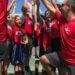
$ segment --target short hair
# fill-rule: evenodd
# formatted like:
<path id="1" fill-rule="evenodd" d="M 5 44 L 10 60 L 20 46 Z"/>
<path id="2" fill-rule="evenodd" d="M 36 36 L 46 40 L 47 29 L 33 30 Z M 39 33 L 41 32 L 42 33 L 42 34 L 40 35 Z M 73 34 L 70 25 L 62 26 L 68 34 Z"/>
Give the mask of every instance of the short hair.
<path id="1" fill-rule="evenodd" d="M 27 11 L 27 7 L 26 9 L 23 5 L 21 9 L 22 13 L 23 12 Z"/>
<path id="2" fill-rule="evenodd" d="M 15 21 L 17 17 L 21 17 L 19 15 L 15 15 L 14 19 Z"/>
<path id="3" fill-rule="evenodd" d="M 68 0 L 68 2 L 70 5 L 73 13 L 75 13 L 75 0 Z"/>

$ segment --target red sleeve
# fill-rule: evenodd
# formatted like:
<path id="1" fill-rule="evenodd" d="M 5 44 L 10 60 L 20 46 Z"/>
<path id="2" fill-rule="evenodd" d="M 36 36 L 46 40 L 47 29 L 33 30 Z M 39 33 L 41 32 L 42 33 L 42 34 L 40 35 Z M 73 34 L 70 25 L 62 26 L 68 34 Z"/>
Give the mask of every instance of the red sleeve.
<path id="1" fill-rule="evenodd" d="M 59 22 L 61 24 L 65 23 L 66 20 L 63 16 L 58 10 L 57 12 L 56 10 L 55 15 Z"/>
<path id="2" fill-rule="evenodd" d="M 33 30 L 32 19 L 27 16 L 25 22 L 25 28 L 28 35 L 33 35 Z"/>

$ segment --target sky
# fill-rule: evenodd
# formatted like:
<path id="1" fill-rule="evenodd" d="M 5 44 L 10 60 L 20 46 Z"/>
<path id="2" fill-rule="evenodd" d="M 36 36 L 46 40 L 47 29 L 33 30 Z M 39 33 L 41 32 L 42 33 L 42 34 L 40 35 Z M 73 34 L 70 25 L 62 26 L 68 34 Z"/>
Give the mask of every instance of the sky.
<path id="1" fill-rule="evenodd" d="M 21 8 L 24 2 L 24 0 L 16 0 L 16 13 L 22 14 L 21 13 Z M 43 13 L 47 10 L 46 9 L 42 2 L 40 4 L 40 8 L 41 14 L 45 14 Z M 60 4 L 61 4 L 63 0 L 57 0 L 57 3 Z M 31 5 L 30 1 L 32 0 L 28 0 L 29 1 L 29 5 L 31 9 Z M 10 2 L 11 0 L 8 1 Z M 40 0 L 40 1 L 41 1 L 42 0 Z"/>

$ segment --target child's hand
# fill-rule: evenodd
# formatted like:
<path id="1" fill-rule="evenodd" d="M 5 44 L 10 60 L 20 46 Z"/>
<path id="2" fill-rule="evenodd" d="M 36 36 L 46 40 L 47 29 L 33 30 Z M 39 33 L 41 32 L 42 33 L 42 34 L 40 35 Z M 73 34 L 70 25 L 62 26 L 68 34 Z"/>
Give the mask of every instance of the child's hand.
<path id="1" fill-rule="evenodd" d="M 28 44 L 29 40 L 28 42 L 28 37 L 26 35 L 25 44 Z"/>
<path id="2" fill-rule="evenodd" d="M 56 0 L 52 0 L 52 3 L 56 3 Z"/>

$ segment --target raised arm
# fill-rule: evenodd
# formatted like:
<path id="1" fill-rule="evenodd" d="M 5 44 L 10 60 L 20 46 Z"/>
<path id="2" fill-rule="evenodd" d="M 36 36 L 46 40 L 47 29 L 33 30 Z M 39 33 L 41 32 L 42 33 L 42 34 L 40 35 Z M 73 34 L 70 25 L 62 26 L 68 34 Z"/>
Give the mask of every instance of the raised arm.
<path id="1" fill-rule="evenodd" d="M 28 1 L 29 0 L 24 0 L 24 6 L 23 4 L 24 8 L 28 9 L 29 8 Z"/>
<path id="2" fill-rule="evenodd" d="M 29 10 L 30 9 L 28 4 L 28 0 L 24 0 L 24 3 L 21 10 L 22 10 L 22 11 L 23 16 L 27 16 L 26 15 Z"/>
<path id="3" fill-rule="evenodd" d="M 37 15 L 37 20 L 38 18 L 41 19 L 40 12 L 40 1 L 38 0 L 36 1 L 37 7 L 37 13 L 36 11 Z"/>
<path id="4" fill-rule="evenodd" d="M 54 7 L 52 3 L 47 0 L 42 0 L 42 1 L 47 8 L 54 13 L 56 12 L 56 8 Z"/>
<path id="5" fill-rule="evenodd" d="M 37 13 L 36 11 L 37 17 L 37 21 L 41 24 L 43 24 L 43 19 L 40 15 L 40 0 L 36 0 L 37 8 Z"/>
<path id="6" fill-rule="evenodd" d="M 56 3 L 56 0 L 52 0 L 52 3 L 56 9 L 56 10 L 60 12 L 60 11 Z"/>
<path id="7" fill-rule="evenodd" d="M 35 2 L 36 1 L 32 0 L 32 13 L 33 25 L 35 24 Z"/>
<path id="8" fill-rule="evenodd" d="M 32 0 L 32 16 L 36 15 L 35 14 L 35 4 L 34 0 Z"/>
<path id="9" fill-rule="evenodd" d="M 9 4 L 7 8 L 7 11 L 8 13 L 14 4 L 15 2 L 15 0 L 12 0 L 10 4 Z"/>
<path id="10" fill-rule="evenodd" d="M 42 0 L 45 5 L 48 9 L 53 12 L 60 23 L 61 25 L 63 23 L 63 20 L 65 22 L 65 20 L 62 14 L 61 13 L 58 8 L 55 2 L 53 2 L 51 3 L 51 2 L 49 2 L 48 0 Z M 53 3 L 53 4 L 52 4 Z"/>
<path id="11" fill-rule="evenodd" d="M 12 18 L 13 19 L 14 19 L 16 11 L 16 4 L 13 5 L 13 10 L 11 14 Z"/>

